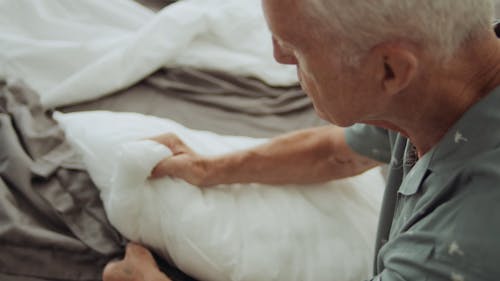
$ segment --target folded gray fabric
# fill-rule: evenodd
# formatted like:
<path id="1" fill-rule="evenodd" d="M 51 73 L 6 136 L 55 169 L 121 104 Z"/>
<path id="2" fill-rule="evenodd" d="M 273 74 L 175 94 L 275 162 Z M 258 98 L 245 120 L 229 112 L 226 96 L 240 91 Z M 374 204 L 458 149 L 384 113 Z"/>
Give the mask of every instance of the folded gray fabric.
<path id="1" fill-rule="evenodd" d="M 76 105 L 59 108 L 62 112 L 71 112 L 89 110 L 104 110 L 128 112 L 136 112 L 174 120 L 192 129 L 209 130 L 220 134 L 237 135 L 243 135 L 253 137 L 269 137 L 293 130 L 327 124 L 317 116 L 309 99 L 298 87 L 289 87 L 281 88 L 271 87 L 260 81 L 254 79 L 213 71 L 204 71 L 191 68 L 176 68 L 157 71 L 144 80 L 129 88 L 96 100 Z"/>
<path id="2" fill-rule="evenodd" d="M 313 105 L 299 86 L 278 88 L 269 86 L 258 80 L 215 71 L 204 71 L 188 68 L 176 68 L 174 69 L 165 69 L 156 73 L 146 79 L 151 85 L 165 91 L 171 91 L 176 93 L 179 98 L 193 101 L 207 105 L 231 111 L 255 116 L 287 114 L 303 110 L 311 109 Z"/>

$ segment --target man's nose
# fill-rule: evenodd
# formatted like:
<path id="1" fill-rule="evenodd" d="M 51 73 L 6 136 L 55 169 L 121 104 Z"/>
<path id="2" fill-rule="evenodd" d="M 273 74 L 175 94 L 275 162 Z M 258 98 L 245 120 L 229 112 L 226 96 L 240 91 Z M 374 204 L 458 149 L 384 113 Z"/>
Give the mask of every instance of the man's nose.
<path id="1" fill-rule="evenodd" d="M 275 60 L 279 63 L 283 64 L 296 65 L 297 61 L 293 53 L 287 50 L 286 50 L 279 45 L 273 37 L 273 53 Z"/>

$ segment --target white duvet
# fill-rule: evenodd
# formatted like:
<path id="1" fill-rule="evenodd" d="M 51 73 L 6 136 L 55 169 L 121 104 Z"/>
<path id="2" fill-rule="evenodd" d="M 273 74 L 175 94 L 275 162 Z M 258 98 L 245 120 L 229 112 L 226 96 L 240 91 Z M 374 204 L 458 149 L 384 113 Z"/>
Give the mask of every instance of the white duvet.
<path id="1" fill-rule="evenodd" d="M 209 155 L 220 154 L 261 144 L 268 140 L 243 137 L 221 136 L 209 132 L 190 130 L 172 121 L 138 114 L 102 112 L 83 112 L 68 114 L 56 114 L 55 117 L 64 129 L 70 142 L 81 152 L 90 174 L 99 189 L 110 221 L 119 231 L 131 240 L 142 242 L 152 248 L 187 273 L 200 280 L 247 280 L 320 281 L 324 280 L 359 281 L 370 275 L 377 218 L 382 193 L 383 179 L 377 169 L 356 177 L 324 184 L 305 186 L 270 186 L 254 184 L 218 186 L 213 188 L 200 189 L 178 179 L 164 178 L 156 180 L 148 180 L 148 175 L 157 162 L 164 157 L 171 155 L 167 148 L 145 138 L 168 132 L 174 132 L 198 153 Z"/>
<path id="2" fill-rule="evenodd" d="M 191 66 L 196 68 L 218 70 L 240 75 L 256 77 L 272 85 L 282 86 L 298 83 L 294 67 L 276 64 L 272 56 L 272 44 L 258 0 L 183 0 L 168 6 L 156 14 L 130 0 L 84 0 L 78 1 L 56 0 L 0 0 L 0 77 L 5 76 L 25 79 L 41 96 L 42 104 L 48 107 L 59 106 L 94 99 L 131 85 L 163 66 Z"/>

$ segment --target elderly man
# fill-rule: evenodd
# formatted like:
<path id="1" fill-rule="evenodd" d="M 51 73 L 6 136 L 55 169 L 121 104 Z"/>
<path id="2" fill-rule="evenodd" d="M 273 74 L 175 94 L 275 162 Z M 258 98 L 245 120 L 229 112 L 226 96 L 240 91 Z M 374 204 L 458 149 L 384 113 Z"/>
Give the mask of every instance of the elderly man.
<path id="1" fill-rule="evenodd" d="M 267 144 L 250 150 L 208 159 L 195 154 L 172 135 L 159 136 L 156 140 L 170 147 L 175 156 L 164 160 L 154 169 L 153 176 L 174 176 L 201 186 L 238 182 L 285 183 L 309 183 L 356 175 L 381 163 L 390 163 L 388 179 L 379 226 L 374 280 L 498 280 L 500 276 L 500 61 L 500 44 L 491 26 L 493 2 L 486 0 L 263 0 L 263 6 L 268 24 L 273 35 L 274 55 L 278 62 L 296 65 L 302 87 L 310 97 L 319 115 L 337 126 L 310 129 L 279 137 Z M 138 280 L 143 276 L 167 280 L 156 268 L 152 259 L 137 260 L 137 256 L 150 256 L 146 250 L 136 245 L 130 245 L 124 261 L 110 264 L 105 271 L 104 280 L 111 280 L 132 266 Z"/>

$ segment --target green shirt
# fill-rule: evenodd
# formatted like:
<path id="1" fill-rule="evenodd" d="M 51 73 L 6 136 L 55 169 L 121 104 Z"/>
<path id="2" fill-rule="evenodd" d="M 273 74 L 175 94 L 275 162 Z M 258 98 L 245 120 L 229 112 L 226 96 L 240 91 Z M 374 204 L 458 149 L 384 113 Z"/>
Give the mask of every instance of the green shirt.
<path id="1" fill-rule="evenodd" d="M 437 280 L 456 281 L 479 280 L 500 280 L 500 86 L 468 110 L 436 145 L 419 160 L 416 156 L 415 149 L 408 139 L 395 132 L 367 125 L 356 125 L 347 129 L 347 142 L 355 151 L 390 165 L 387 185 L 380 217 L 377 241 L 377 253 L 374 280 Z"/>

